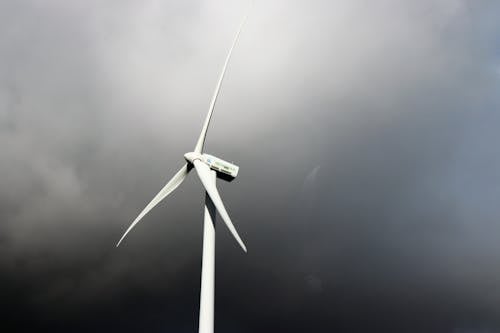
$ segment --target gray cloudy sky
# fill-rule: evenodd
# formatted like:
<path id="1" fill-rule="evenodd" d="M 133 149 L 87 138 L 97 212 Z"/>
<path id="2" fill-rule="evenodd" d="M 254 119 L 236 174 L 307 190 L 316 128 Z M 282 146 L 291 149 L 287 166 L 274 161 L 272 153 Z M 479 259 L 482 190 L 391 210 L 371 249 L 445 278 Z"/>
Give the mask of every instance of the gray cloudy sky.
<path id="1" fill-rule="evenodd" d="M 216 329 L 220 332 L 500 332 L 500 150 L 499 146 L 500 6 L 496 1 L 441 0 L 323 1 L 274 0 L 256 2 L 233 57 L 207 138 L 206 151 L 240 165 L 240 175 L 232 184 L 219 182 L 220 191 L 249 252 L 245 256 L 224 226 L 218 229 L 217 253 Z M 194 148 L 220 68 L 248 2 L 220 0 L 202 1 L 67 1 L 1 1 L 0 5 L 0 330 L 7 332 L 195 332 L 197 327 L 202 231 L 203 194 L 198 180 L 192 176 L 170 197 L 146 217 L 119 249 L 113 247 L 129 223 L 183 163 L 182 155 Z"/>

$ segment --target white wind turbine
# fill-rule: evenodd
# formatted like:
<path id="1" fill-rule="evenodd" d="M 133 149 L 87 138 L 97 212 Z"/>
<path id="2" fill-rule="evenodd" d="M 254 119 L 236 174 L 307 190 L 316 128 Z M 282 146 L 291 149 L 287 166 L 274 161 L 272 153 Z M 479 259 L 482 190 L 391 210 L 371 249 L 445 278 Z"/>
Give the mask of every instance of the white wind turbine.
<path id="1" fill-rule="evenodd" d="M 214 108 L 230 58 L 248 14 L 243 18 L 227 56 L 221 73 L 200 135 L 193 152 L 189 152 L 184 155 L 186 163 L 149 203 L 127 229 L 116 245 L 118 247 L 125 237 L 140 220 L 161 201 L 171 193 L 184 181 L 190 170 L 194 167 L 206 191 L 205 200 L 203 243 L 200 304 L 199 325 L 199 333 L 212 333 L 214 329 L 214 301 L 215 279 L 215 211 L 217 211 L 242 249 L 246 252 L 246 247 L 237 232 L 226 210 L 216 187 L 216 177 L 222 178 L 230 181 L 237 176 L 239 167 L 216 157 L 203 153 L 203 149 L 207 131 Z"/>

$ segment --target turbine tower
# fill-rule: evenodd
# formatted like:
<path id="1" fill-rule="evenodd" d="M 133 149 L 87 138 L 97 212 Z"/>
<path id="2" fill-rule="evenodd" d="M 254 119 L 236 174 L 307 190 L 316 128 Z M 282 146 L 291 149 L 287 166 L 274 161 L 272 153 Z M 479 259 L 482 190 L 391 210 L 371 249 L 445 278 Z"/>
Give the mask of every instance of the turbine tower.
<path id="1" fill-rule="evenodd" d="M 216 178 L 221 178 L 229 181 L 235 178 L 239 170 L 238 166 L 211 155 L 203 153 L 206 135 L 227 67 L 232 53 L 248 15 L 248 11 L 241 23 L 228 53 L 214 92 L 207 115 L 197 142 L 194 151 L 186 153 L 184 157 L 186 163 L 161 190 L 143 210 L 127 229 L 116 245 L 118 247 L 126 236 L 142 218 L 160 202 L 177 188 L 183 182 L 190 171 L 194 168 L 205 190 L 205 202 L 203 236 L 203 245 L 200 302 L 199 325 L 199 333 L 214 333 L 214 304 L 215 282 L 215 216 L 216 210 L 243 251 L 247 251 L 246 247 L 237 232 L 227 212 L 216 187 Z"/>

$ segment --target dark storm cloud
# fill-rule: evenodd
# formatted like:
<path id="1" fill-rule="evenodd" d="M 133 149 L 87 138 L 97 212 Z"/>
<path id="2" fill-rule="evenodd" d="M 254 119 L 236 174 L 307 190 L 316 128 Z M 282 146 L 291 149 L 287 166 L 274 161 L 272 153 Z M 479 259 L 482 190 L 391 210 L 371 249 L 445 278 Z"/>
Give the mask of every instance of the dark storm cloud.
<path id="1" fill-rule="evenodd" d="M 242 166 L 237 181 L 219 184 L 223 198 L 250 251 L 244 256 L 223 226 L 218 229 L 217 331 L 308 332 L 491 332 L 500 331 L 498 206 L 500 153 L 497 144 L 499 7 L 494 2 L 450 1 L 359 1 L 257 1 L 233 58 L 207 139 L 207 151 Z M 182 154 L 193 148 L 221 65 L 246 3 L 221 1 L 123 1 L 119 2 L 7 1 L 0 4 L 0 137 L 3 143 L 0 153 L 0 273 L 3 324 L 10 331 L 164 331 L 189 332 L 196 331 L 201 253 L 202 194 L 198 180 L 192 177 L 144 220 L 118 250 L 113 247 L 128 224 L 182 163 Z"/>

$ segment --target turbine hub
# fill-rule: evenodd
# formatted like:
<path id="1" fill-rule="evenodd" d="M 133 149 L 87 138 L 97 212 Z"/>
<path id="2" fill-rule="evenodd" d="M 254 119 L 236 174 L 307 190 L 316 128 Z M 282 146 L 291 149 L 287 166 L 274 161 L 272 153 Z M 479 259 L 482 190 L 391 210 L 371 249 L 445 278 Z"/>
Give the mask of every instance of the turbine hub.
<path id="1" fill-rule="evenodd" d="M 191 163 L 192 163 L 196 160 L 200 160 L 203 161 L 202 155 L 198 153 L 194 152 L 189 152 L 184 155 L 185 160 Z"/>

